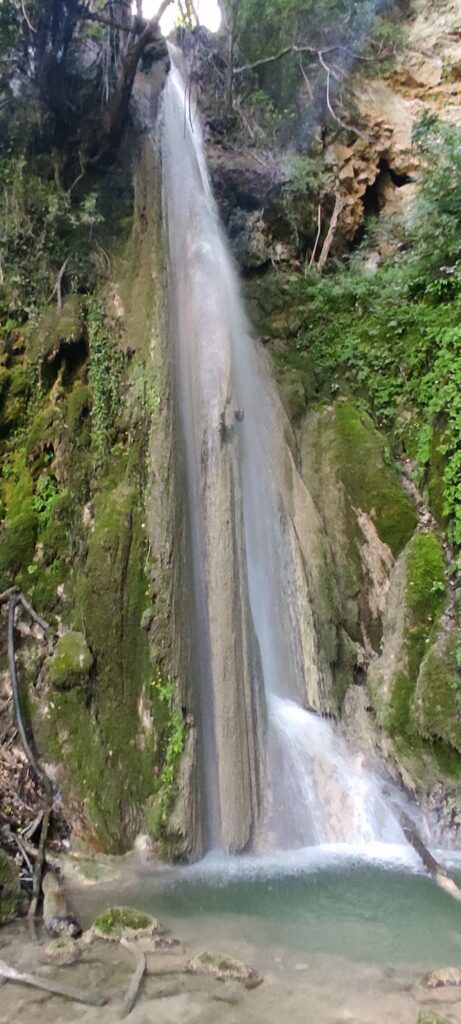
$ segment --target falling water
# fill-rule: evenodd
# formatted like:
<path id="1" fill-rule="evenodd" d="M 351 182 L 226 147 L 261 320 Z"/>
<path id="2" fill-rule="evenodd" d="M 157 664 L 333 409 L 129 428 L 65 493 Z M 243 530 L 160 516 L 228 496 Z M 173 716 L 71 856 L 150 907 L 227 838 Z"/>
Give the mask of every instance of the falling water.
<path id="1" fill-rule="evenodd" d="M 401 831 L 385 803 L 379 783 L 354 758 L 331 724 L 305 709 L 327 702 L 331 680 L 315 628 L 316 596 L 305 548 L 317 513 L 297 471 L 287 438 L 289 430 L 262 353 L 251 338 L 232 261 L 211 190 L 198 114 L 178 70 L 173 66 L 166 89 L 162 137 L 165 211 L 168 231 L 170 330 L 174 367 L 178 429 L 187 508 L 185 520 L 191 564 L 191 588 L 183 582 L 183 606 L 188 608 L 187 622 L 195 640 L 189 671 L 194 675 L 201 760 L 202 846 L 237 850 L 260 845 L 291 847 L 334 841 L 400 840 Z"/>

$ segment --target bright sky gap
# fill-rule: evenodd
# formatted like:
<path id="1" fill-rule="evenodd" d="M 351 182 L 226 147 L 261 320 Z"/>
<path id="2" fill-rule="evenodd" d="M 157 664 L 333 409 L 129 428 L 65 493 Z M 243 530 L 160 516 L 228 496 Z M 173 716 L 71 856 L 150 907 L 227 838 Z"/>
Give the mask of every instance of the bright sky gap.
<path id="1" fill-rule="evenodd" d="M 214 32 L 218 30 L 221 23 L 221 13 L 219 7 L 218 0 L 195 0 L 195 7 L 201 24 Z M 162 31 L 166 36 L 173 29 L 179 16 L 179 9 L 177 3 L 173 3 L 166 11 L 161 20 Z M 151 17 L 155 14 L 159 7 L 159 0 L 144 0 L 143 7 L 145 17 Z"/>

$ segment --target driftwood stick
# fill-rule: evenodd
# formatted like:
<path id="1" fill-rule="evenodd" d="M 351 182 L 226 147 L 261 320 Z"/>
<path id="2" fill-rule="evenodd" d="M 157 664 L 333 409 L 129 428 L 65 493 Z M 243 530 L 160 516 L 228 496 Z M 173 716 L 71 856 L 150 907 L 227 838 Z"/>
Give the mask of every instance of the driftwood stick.
<path id="1" fill-rule="evenodd" d="M 28 912 L 28 924 L 30 933 L 32 938 L 36 938 L 35 925 L 35 921 L 40 895 L 45 858 L 45 851 L 49 828 L 51 808 L 52 808 L 52 797 L 48 795 L 45 803 L 37 857 L 34 869 L 32 897 Z"/>
<path id="2" fill-rule="evenodd" d="M 424 865 L 431 875 L 438 874 L 446 876 L 447 872 L 435 859 L 425 845 L 412 819 L 404 813 L 400 814 L 400 823 L 406 839 L 415 850 Z"/>
<path id="3" fill-rule="evenodd" d="M 71 1000 L 84 1003 L 93 1006 L 102 1006 L 107 1003 L 107 999 L 96 993 L 84 992 L 39 976 L 21 972 L 12 967 L 0 959 L 0 976 L 8 981 L 11 981 L 28 985 L 62 996 Z"/>
<path id="4" fill-rule="evenodd" d="M 414 823 L 405 813 L 401 813 L 400 817 L 400 821 L 405 837 L 411 846 L 413 847 L 436 884 L 444 891 L 460 903 L 461 901 L 461 890 L 451 878 L 449 878 L 445 869 L 432 855 L 425 845 Z"/>
<path id="5" fill-rule="evenodd" d="M 135 957 L 136 963 L 135 970 L 132 976 L 119 1016 L 120 1018 L 124 1018 L 130 1013 L 134 1006 L 146 968 L 146 959 L 144 953 L 133 943 L 129 942 L 126 938 L 122 938 L 120 941 L 124 948 L 128 950 Z"/>

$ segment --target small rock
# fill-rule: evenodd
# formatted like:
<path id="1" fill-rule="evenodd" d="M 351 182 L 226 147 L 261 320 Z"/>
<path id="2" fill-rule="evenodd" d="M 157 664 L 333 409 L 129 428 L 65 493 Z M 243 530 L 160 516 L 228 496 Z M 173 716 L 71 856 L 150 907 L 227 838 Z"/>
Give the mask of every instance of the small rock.
<path id="1" fill-rule="evenodd" d="M 431 972 L 425 975 L 422 980 L 424 985 L 429 988 L 438 988 L 448 986 L 456 986 L 461 985 L 461 968 L 449 967 Z"/>
<path id="2" fill-rule="evenodd" d="M 70 964 L 76 962 L 80 957 L 82 953 L 82 946 L 79 941 L 68 936 L 62 935 L 49 942 L 42 952 L 40 958 L 43 963 L 58 966 Z"/>
<path id="3" fill-rule="evenodd" d="M 236 1005 L 240 1000 L 242 995 L 241 988 L 238 982 L 229 982 L 224 984 L 215 990 L 212 996 L 213 1000 L 226 1003 L 230 1005 Z"/>

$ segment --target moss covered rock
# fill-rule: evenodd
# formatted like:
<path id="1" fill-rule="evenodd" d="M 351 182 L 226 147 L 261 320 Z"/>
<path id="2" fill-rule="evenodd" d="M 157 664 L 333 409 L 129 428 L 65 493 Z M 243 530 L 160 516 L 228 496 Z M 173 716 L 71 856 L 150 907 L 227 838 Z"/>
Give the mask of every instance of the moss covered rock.
<path id="1" fill-rule="evenodd" d="M 37 516 L 31 511 L 26 511 L 7 524 L 0 534 L 0 578 L 5 577 L 5 581 L 12 582 L 32 561 L 34 554 L 37 532 Z"/>
<path id="2" fill-rule="evenodd" d="M 83 634 L 79 632 L 69 631 L 58 640 L 53 654 L 48 663 L 49 674 L 55 685 L 59 688 L 65 689 L 74 686 L 86 678 L 93 664 L 93 656 Z"/>
<path id="3" fill-rule="evenodd" d="M 420 667 L 436 634 L 439 622 L 446 600 L 445 567 L 443 552 L 439 538 L 432 531 L 415 535 L 407 549 L 405 563 L 404 592 L 397 597 L 402 609 L 402 630 L 400 652 L 393 662 L 394 679 L 390 693 L 389 712 L 387 723 L 389 730 L 396 734 L 409 734 L 420 731 L 413 715 L 412 702 Z"/>
<path id="4" fill-rule="evenodd" d="M 64 301 L 61 310 L 55 306 L 46 308 L 39 319 L 38 324 L 29 331 L 28 342 L 28 350 L 32 360 L 48 359 L 57 353 L 62 345 L 70 345 L 81 337 L 83 326 L 83 304 L 82 297 L 77 294 L 69 294 Z"/>
<path id="5" fill-rule="evenodd" d="M 448 744 L 461 753 L 461 673 L 457 659 L 458 651 L 461 645 L 461 637 L 458 630 L 451 630 L 440 637 L 427 654 L 422 663 L 418 678 L 412 707 L 415 722 L 421 735 L 427 739 L 440 740 Z"/>
<path id="6" fill-rule="evenodd" d="M 15 863 L 4 851 L 0 849 L 0 925 L 5 924 L 12 920 L 16 915 L 18 908 L 20 893 L 19 871 Z"/>
<path id="7" fill-rule="evenodd" d="M 246 988 L 255 988 L 264 980 L 255 970 L 233 956 L 218 953 L 204 952 L 188 962 L 188 970 L 194 973 L 203 974 L 211 974 L 221 981 L 233 980 L 242 982 Z"/>
<path id="8" fill-rule="evenodd" d="M 336 403 L 334 425 L 336 454 L 341 470 L 342 479 L 354 507 L 368 513 L 374 522 L 380 538 L 389 546 L 394 556 L 398 555 L 410 538 L 417 524 L 417 516 L 415 508 L 401 485 L 396 468 L 392 463 L 385 440 L 375 428 L 372 419 L 351 400 L 341 400 Z"/>
<path id="9" fill-rule="evenodd" d="M 123 938 L 131 938 L 141 934 L 150 936 L 161 928 L 158 921 L 150 915 L 133 908 L 122 906 L 117 906 L 108 909 L 95 918 L 92 928 L 93 934 L 109 940 L 118 941 Z"/>

